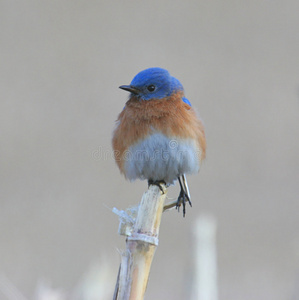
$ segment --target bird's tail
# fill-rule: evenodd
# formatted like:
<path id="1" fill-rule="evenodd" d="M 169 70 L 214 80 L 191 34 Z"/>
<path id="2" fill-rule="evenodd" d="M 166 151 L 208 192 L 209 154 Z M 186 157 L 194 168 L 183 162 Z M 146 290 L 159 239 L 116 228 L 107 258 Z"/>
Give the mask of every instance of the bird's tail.
<path id="1" fill-rule="evenodd" d="M 190 201 L 191 201 L 191 198 L 188 186 L 187 180 L 185 174 L 183 174 L 182 177 L 182 182 L 184 189 L 188 196 Z"/>

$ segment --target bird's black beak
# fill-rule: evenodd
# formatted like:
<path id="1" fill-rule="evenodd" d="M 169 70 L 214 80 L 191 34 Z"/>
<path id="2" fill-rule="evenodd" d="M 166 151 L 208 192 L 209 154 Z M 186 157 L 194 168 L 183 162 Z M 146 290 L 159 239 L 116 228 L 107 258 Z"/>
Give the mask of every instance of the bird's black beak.
<path id="1" fill-rule="evenodd" d="M 138 95 L 140 92 L 140 90 L 133 86 L 129 85 L 121 85 L 123 86 L 119 86 L 119 88 L 130 92 L 136 95 Z"/>

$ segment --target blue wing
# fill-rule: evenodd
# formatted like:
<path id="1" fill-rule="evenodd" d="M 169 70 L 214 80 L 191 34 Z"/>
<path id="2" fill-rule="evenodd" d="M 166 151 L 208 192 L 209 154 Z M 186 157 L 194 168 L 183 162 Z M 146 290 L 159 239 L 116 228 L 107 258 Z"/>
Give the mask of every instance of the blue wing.
<path id="1" fill-rule="evenodd" d="M 184 102 L 190 106 L 191 106 L 191 104 L 187 98 L 184 97 L 182 98 L 183 102 Z"/>

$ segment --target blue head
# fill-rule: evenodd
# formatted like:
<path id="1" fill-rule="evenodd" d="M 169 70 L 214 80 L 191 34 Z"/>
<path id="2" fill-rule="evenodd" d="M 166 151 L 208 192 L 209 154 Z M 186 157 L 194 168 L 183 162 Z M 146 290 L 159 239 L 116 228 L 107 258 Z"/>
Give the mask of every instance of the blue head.
<path id="1" fill-rule="evenodd" d="M 130 92 L 143 100 L 159 99 L 170 96 L 174 92 L 179 91 L 183 91 L 183 87 L 179 80 L 171 76 L 167 70 L 160 68 L 151 68 L 144 70 L 137 74 L 133 79 L 130 85 L 126 85 L 120 86 L 120 88 Z"/>

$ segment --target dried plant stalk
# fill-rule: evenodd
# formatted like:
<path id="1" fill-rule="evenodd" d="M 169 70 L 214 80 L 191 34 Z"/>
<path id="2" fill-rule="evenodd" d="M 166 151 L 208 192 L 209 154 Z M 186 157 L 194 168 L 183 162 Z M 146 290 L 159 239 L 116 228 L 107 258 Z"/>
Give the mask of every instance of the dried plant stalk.
<path id="1" fill-rule="evenodd" d="M 162 214 L 167 191 L 166 187 L 163 184 L 162 187 L 165 192 L 162 194 L 158 186 L 151 185 L 148 190 L 143 195 L 141 202 L 138 207 L 136 219 L 132 219 L 131 215 L 134 213 L 127 214 L 127 218 L 128 222 L 124 225 L 124 212 L 118 213 L 121 217 L 120 234 L 127 235 L 126 246 L 126 250 L 123 252 L 120 270 L 114 299 L 121 300 L 142 300 L 146 289 L 152 261 L 158 242 L 159 231 Z"/>

